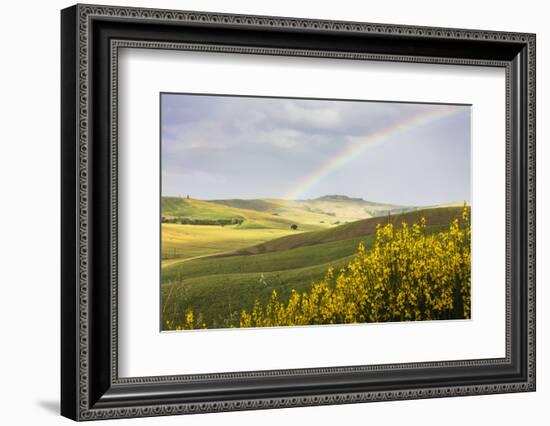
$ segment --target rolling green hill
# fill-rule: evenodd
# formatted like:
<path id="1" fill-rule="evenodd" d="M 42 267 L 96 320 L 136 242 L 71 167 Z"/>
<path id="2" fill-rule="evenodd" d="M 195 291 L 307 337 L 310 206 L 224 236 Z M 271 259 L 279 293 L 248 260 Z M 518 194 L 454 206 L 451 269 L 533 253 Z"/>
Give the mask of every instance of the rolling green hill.
<path id="1" fill-rule="evenodd" d="M 185 311 L 191 305 L 195 312 L 202 314 L 209 328 L 226 327 L 237 324 L 229 319 L 238 319 L 242 308 L 250 309 L 256 299 L 266 302 L 274 289 L 284 299 L 288 297 L 292 289 L 299 291 L 308 291 L 313 283 L 321 279 L 330 265 L 338 269 L 348 264 L 356 251 L 360 241 L 365 241 L 369 246 L 373 236 L 367 236 L 342 241 L 338 241 L 265 254 L 236 256 L 216 258 L 211 257 L 193 260 L 164 268 L 162 272 L 163 277 L 162 294 L 164 318 L 168 319 Z"/>
<path id="2" fill-rule="evenodd" d="M 293 249 L 299 247 L 334 241 L 343 240 L 373 234 L 376 230 L 377 225 L 390 222 L 395 225 L 399 225 L 403 222 L 411 223 L 418 222 L 423 216 L 430 226 L 445 225 L 449 223 L 456 217 L 460 217 L 462 211 L 462 207 L 445 207 L 440 208 L 417 210 L 401 214 L 365 219 L 345 224 L 332 228 L 317 231 L 291 235 L 268 241 L 258 245 L 236 251 L 235 255 L 255 254 Z"/>
<path id="3" fill-rule="evenodd" d="M 324 263 L 351 255 L 355 252 L 360 242 L 370 243 L 373 236 L 369 235 L 349 239 L 318 244 L 279 251 L 254 255 L 226 256 L 222 255 L 206 257 L 192 261 L 180 263 L 163 269 L 163 281 L 183 280 L 203 275 L 222 275 L 236 273 L 245 273 L 262 271 L 266 272 L 291 269 Z"/>
<path id="4" fill-rule="evenodd" d="M 188 198 L 187 199 L 176 197 L 162 197 L 161 209 L 163 217 L 215 220 L 222 220 L 243 219 L 245 218 L 233 210 L 229 209 L 210 203 Z"/>
<path id="5" fill-rule="evenodd" d="M 235 273 L 220 275 L 202 275 L 182 281 L 170 281 L 162 284 L 162 316 L 164 320 L 181 320 L 187 309 L 192 306 L 196 316 L 203 319 L 208 328 L 227 328 L 238 325 L 241 312 L 243 308 L 250 309 L 257 298 L 265 304 L 274 289 L 284 299 L 288 298 L 292 289 L 299 291 L 305 291 L 310 289 L 312 284 L 324 276 L 329 266 L 341 267 L 346 265 L 352 257 L 338 261 L 300 268 L 277 271 L 263 272 Z"/>
<path id="6" fill-rule="evenodd" d="M 283 229 L 295 223 L 299 230 L 306 231 L 333 227 L 345 223 L 373 217 L 385 216 L 389 213 L 395 214 L 418 209 L 418 207 L 400 206 L 372 202 L 340 195 L 329 195 L 314 199 L 306 200 L 254 199 L 201 200 L 192 198 L 162 197 L 162 218 L 164 223 L 173 223 L 197 225 L 236 225 L 241 228 L 246 229 L 276 228 Z"/>
<path id="7" fill-rule="evenodd" d="M 384 215 L 390 212 L 401 212 L 417 208 L 385 204 L 367 201 L 360 198 L 353 198 L 342 195 L 327 195 L 315 199 L 299 200 L 287 200 L 271 198 L 261 199 L 239 199 L 211 200 L 210 202 L 231 207 L 265 212 L 290 218 L 301 223 L 323 223 L 332 225 L 355 220 Z"/>
<path id="8" fill-rule="evenodd" d="M 195 314 L 201 315 L 209 328 L 229 327 L 238 323 L 240 312 L 243 308 L 250 309 L 256 298 L 265 304 L 275 289 L 283 301 L 289 296 L 291 290 L 308 291 L 313 283 L 319 281 L 326 273 L 329 265 L 337 269 L 348 264 L 356 252 L 360 241 L 369 247 L 373 240 L 377 225 L 390 221 L 395 224 L 417 222 L 424 216 L 428 225 L 428 232 L 435 232 L 447 226 L 456 217 L 460 216 L 462 208 L 448 207 L 411 212 L 398 215 L 366 219 L 326 229 L 289 235 L 239 250 L 167 265 L 162 270 L 162 300 L 163 318 L 167 320 L 180 318 L 189 307 L 193 307 Z"/>
<path id="9" fill-rule="evenodd" d="M 277 199 L 236 199 L 204 201 L 192 198 L 162 197 L 162 267 L 168 266 L 179 262 L 211 255 L 227 254 L 239 250 L 251 247 L 251 254 L 266 251 L 262 244 L 288 235 L 292 236 L 311 231 L 334 228 L 356 218 L 370 217 L 367 209 L 378 208 L 378 212 L 397 207 L 338 195 L 330 195 L 311 200 L 289 201 Z M 311 241 L 316 242 L 315 238 L 324 236 L 308 235 Z M 285 249 L 286 241 L 282 242 Z M 353 237 L 354 233 L 346 236 Z"/>
<path id="10" fill-rule="evenodd" d="M 190 198 L 166 197 L 162 197 L 162 203 L 161 207 L 163 222 L 205 225 L 235 225 L 243 229 L 289 229 L 291 225 L 296 223 L 295 219 L 275 215 L 261 211 L 254 210 L 235 207 L 213 202 L 194 199 Z M 316 225 L 299 223 L 301 229 L 306 230 L 321 229 L 323 225 L 315 224 Z"/>
<path id="11" fill-rule="evenodd" d="M 300 231 L 294 231 L 289 228 L 268 228 L 250 229 L 234 226 L 204 225 L 200 226 L 185 224 L 162 223 L 162 267 L 195 258 L 229 252 L 255 245 L 293 233 L 295 234 Z"/>
<path id="12" fill-rule="evenodd" d="M 209 202 L 234 208 L 251 210 L 263 212 L 276 212 L 279 207 L 279 204 L 272 202 L 268 200 L 260 199 L 226 199 L 222 200 L 209 200 Z"/>

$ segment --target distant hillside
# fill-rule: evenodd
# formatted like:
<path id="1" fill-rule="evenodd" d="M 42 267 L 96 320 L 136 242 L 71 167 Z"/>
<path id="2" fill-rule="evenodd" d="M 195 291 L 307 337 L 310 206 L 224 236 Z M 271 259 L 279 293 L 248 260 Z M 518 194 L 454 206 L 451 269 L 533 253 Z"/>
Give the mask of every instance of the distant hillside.
<path id="1" fill-rule="evenodd" d="M 327 195 L 323 196 L 310 200 L 311 201 L 336 201 L 355 202 L 363 203 L 366 201 L 361 198 L 355 198 L 344 195 L 340 195 L 336 194 L 334 195 Z"/>
<path id="2" fill-rule="evenodd" d="M 343 195 L 327 195 L 315 199 L 305 200 L 297 200 L 292 202 L 294 206 L 301 208 L 308 209 L 337 217 L 342 221 L 349 221 L 385 215 L 392 211 L 408 209 L 411 207 L 403 206 L 399 206 L 368 201 L 361 198 L 354 198 Z"/>
<path id="3" fill-rule="evenodd" d="M 391 208 L 401 208 L 404 206 L 381 203 L 370 201 L 365 200 L 362 198 L 357 198 L 351 197 L 344 195 L 340 195 L 337 194 L 333 195 L 327 195 L 319 197 L 314 199 L 306 200 L 301 201 L 318 202 L 339 202 L 358 203 L 363 205 L 384 207 L 384 209 Z"/>
<path id="4" fill-rule="evenodd" d="M 249 248 L 236 251 L 234 255 L 256 254 L 287 250 L 295 248 L 341 240 L 344 240 L 374 234 L 376 230 L 377 225 L 390 222 L 399 226 L 403 221 L 410 224 L 420 221 L 423 216 L 425 218 L 428 226 L 434 226 L 447 225 L 455 218 L 460 216 L 462 212 L 462 207 L 441 207 L 443 208 L 424 209 L 395 215 L 365 219 L 322 230 L 290 235 L 269 241 Z"/>
<path id="5" fill-rule="evenodd" d="M 334 228 L 347 223 L 372 218 L 385 218 L 388 214 L 395 215 L 424 210 L 427 208 L 411 206 L 402 206 L 373 202 L 358 198 L 354 198 L 343 195 L 326 195 L 315 199 L 303 200 L 262 199 L 243 199 L 201 200 L 192 198 L 162 197 L 162 217 L 163 223 L 168 223 L 198 225 L 229 225 L 244 229 L 286 229 L 296 224 L 298 232 L 320 230 Z M 430 208 L 462 206 L 462 202 L 443 206 L 435 206 Z"/>
<path id="6" fill-rule="evenodd" d="M 235 208 L 251 210 L 263 212 L 272 212 L 277 210 L 279 206 L 278 204 L 262 199 L 225 199 L 221 200 L 209 200 L 209 202 L 227 206 Z"/>
<path id="7" fill-rule="evenodd" d="M 306 202 L 289 201 L 280 199 L 228 199 L 226 200 L 210 200 L 209 202 L 230 207 L 255 211 L 290 220 L 299 226 L 299 228 L 314 226 L 319 229 L 343 222 L 350 219 L 343 215 L 339 215 L 333 212 L 326 212 L 319 208 L 313 207 Z M 341 204 L 340 209 L 340 213 L 345 212 L 345 205 Z M 360 217 L 367 217 L 364 211 Z"/>
<path id="8" fill-rule="evenodd" d="M 288 200 L 271 198 L 263 199 L 234 199 L 210 200 L 209 202 L 236 208 L 253 210 L 287 217 L 300 223 L 337 225 L 345 222 L 386 215 L 390 212 L 397 212 L 401 213 L 419 208 L 416 207 L 394 205 L 368 201 L 361 198 L 354 198 L 343 195 L 326 195 L 315 199 L 295 200 Z"/>
<path id="9" fill-rule="evenodd" d="M 164 223 L 175 223 L 197 225 L 233 225 L 242 229 L 289 229 L 291 225 L 298 223 L 300 231 L 320 229 L 324 227 L 313 221 L 314 225 L 298 221 L 293 217 L 284 217 L 281 215 L 274 215 L 268 212 L 229 206 L 224 204 L 190 198 L 168 197 L 162 197 L 162 219 Z"/>
<path id="10" fill-rule="evenodd" d="M 183 218 L 199 220 L 244 220 L 243 216 L 233 210 L 229 209 L 206 202 L 189 198 L 171 197 L 162 197 L 161 209 L 162 215 L 165 219 L 176 218 Z"/>
<path id="11" fill-rule="evenodd" d="M 164 223 L 173 223 L 197 225 L 233 225 L 243 228 L 284 228 L 296 224 L 299 231 L 307 231 L 332 227 L 343 223 L 380 215 L 385 215 L 394 207 L 343 196 L 326 196 L 318 199 L 293 201 L 277 199 L 247 199 L 201 200 L 192 198 L 162 197 L 162 215 Z"/>

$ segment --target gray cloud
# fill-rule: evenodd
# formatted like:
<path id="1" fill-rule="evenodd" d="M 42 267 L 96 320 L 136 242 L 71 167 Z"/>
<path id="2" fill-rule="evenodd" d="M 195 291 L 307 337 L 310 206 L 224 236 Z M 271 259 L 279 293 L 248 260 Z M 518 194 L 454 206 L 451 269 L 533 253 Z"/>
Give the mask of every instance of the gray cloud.
<path id="1" fill-rule="evenodd" d="M 304 198 L 336 193 L 402 204 L 431 204 L 470 199 L 470 117 L 468 108 L 441 105 L 284 99 L 173 94 L 163 94 L 161 123 L 163 182 L 163 195 L 177 195 L 190 193 L 198 199 L 280 197 L 292 190 L 297 183 L 359 138 L 366 137 L 411 117 L 430 111 L 455 108 L 458 113 L 414 129 L 368 149 L 303 194 Z"/>

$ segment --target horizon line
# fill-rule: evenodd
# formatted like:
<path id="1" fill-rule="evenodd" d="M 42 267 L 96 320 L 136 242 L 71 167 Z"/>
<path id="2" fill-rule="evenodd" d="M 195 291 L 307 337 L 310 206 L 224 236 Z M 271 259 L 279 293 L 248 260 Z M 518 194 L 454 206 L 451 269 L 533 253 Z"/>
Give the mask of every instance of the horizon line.
<path id="1" fill-rule="evenodd" d="M 242 201 L 265 200 L 296 201 L 296 202 L 303 201 L 313 201 L 323 199 L 323 198 L 338 197 L 346 198 L 350 200 L 360 200 L 368 203 L 405 208 L 403 207 L 430 207 L 442 205 L 461 204 L 471 205 L 471 201 L 467 200 L 457 200 L 445 202 L 439 202 L 428 204 L 398 204 L 391 202 L 386 202 L 369 200 L 361 197 L 355 197 L 339 194 L 329 194 L 313 198 L 290 199 L 281 197 L 238 197 L 216 198 L 201 198 L 193 197 L 187 194 L 185 195 L 179 195 L 161 194 L 161 198 L 168 197 L 186 199 L 192 199 L 200 201 L 220 201 L 237 200 Z"/>

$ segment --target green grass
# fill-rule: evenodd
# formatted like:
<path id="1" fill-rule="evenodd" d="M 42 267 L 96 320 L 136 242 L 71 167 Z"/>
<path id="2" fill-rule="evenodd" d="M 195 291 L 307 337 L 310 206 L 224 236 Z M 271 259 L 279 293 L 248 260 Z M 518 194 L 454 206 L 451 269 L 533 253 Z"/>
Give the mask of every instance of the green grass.
<path id="1" fill-rule="evenodd" d="M 252 247 L 238 250 L 237 254 L 255 254 L 286 250 L 294 248 L 347 239 L 373 234 L 376 230 L 377 225 L 388 223 L 389 221 L 398 226 L 403 222 L 411 224 L 415 222 L 419 222 L 423 216 L 430 226 L 448 224 L 456 217 L 460 217 L 463 208 L 457 207 L 446 207 L 444 208 L 419 210 L 398 215 L 370 218 L 357 221 L 331 228 L 317 231 L 297 234 L 293 234 L 277 239 L 268 241 Z"/>
<path id="2" fill-rule="evenodd" d="M 296 232 L 289 228 L 279 229 L 262 228 L 258 229 L 245 229 L 233 226 L 195 225 L 166 224 L 162 225 L 162 244 L 163 266 L 187 259 L 233 251 L 240 248 L 244 248 Z"/>
<path id="3" fill-rule="evenodd" d="M 326 196 L 311 200 L 285 200 L 272 198 L 258 199 L 244 199 L 202 200 L 191 198 L 169 197 L 162 197 L 162 216 L 169 221 L 183 219 L 207 225 L 213 222 L 239 222 L 241 227 L 246 229 L 279 228 L 288 227 L 293 224 L 298 225 L 298 229 L 308 231 L 333 227 L 339 224 L 386 214 L 389 209 L 402 209 L 406 207 L 379 204 L 343 196 Z"/>
<path id="4" fill-rule="evenodd" d="M 288 229 L 260 228 L 237 226 L 211 226 L 163 224 L 163 247 L 185 248 L 184 259 L 163 260 L 162 277 L 162 295 L 163 319 L 182 323 L 186 310 L 192 307 L 196 315 L 201 315 L 208 328 L 219 328 L 237 325 L 243 308 L 249 310 L 257 298 L 265 305 L 274 289 L 278 292 L 281 301 L 287 299 L 292 289 L 299 291 L 308 291 L 313 283 L 324 277 L 329 266 L 339 268 L 347 265 L 355 253 L 360 242 L 364 241 L 368 247 L 372 243 L 377 225 L 390 221 L 399 227 L 401 222 L 416 223 L 423 217 L 427 220 L 429 232 L 435 232 L 444 228 L 456 217 L 460 216 L 462 209 L 456 206 L 411 212 L 393 216 L 372 218 L 309 232 L 299 232 Z M 232 208 L 221 204 L 221 208 Z"/>
<path id="5" fill-rule="evenodd" d="M 369 245 L 373 236 L 364 236 L 351 239 L 320 244 L 264 254 L 236 256 L 213 256 L 188 262 L 184 262 L 163 268 L 163 282 L 174 281 L 180 281 L 206 275 L 224 275 L 236 273 L 265 272 L 279 271 L 311 266 L 325 263 L 348 256 L 355 253 L 361 240 Z"/>
<path id="6" fill-rule="evenodd" d="M 180 197 L 162 197 L 161 211 L 163 216 L 180 218 L 179 217 L 195 219 L 218 220 L 245 219 L 243 217 L 233 210 L 220 206 L 199 200 L 179 198 Z"/>
<path id="7" fill-rule="evenodd" d="M 180 218 L 195 220 L 199 220 L 214 221 L 219 220 L 223 221 L 235 219 L 240 222 L 237 228 L 248 229 L 289 229 L 292 224 L 298 224 L 298 229 L 308 231 L 324 228 L 324 226 L 316 221 L 302 222 L 296 221 L 297 217 L 292 217 L 276 216 L 269 212 L 234 207 L 216 202 L 174 197 L 162 197 L 162 216 L 169 219 Z M 198 226 L 209 226 L 207 225 L 195 225 Z"/>
<path id="8" fill-rule="evenodd" d="M 166 282 L 162 285 L 163 319 L 181 322 L 187 309 L 192 306 L 196 315 L 201 315 L 208 328 L 222 328 L 238 325 L 242 308 L 250 309 L 256 299 L 267 302 L 274 288 L 283 299 L 288 298 L 292 289 L 299 291 L 306 291 L 310 289 L 312 284 L 324 276 L 330 264 L 336 267 L 345 266 L 353 256 L 333 262 L 300 268 L 277 271 L 203 275 L 181 281 Z"/>
<path id="9" fill-rule="evenodd" d="M 162 281 L 163 319 L 181 321 L 183 315 L 191 305 L 196 314 L 201 313 L 208 328 L 227 327 L 238 324 L 239 315 L 243 308 L 250 309 L 256 299 L 266 302 L 274 289 L 282 298 L 288 298 L 292 289 L 299 291 L 308 291 L 313 283 L 324 277 L 330 264 L 337 269 L 347 265 L 357 250 L 359 243 L 364 240 L 370 246 L 373 235 L 331 242 L 270 253 L 255 255 L 209 257 L 167 266 L 162 271 Z"/>
<path id="10" fill-rule="evenodd" d="M 267 254 L 199 259 L 164 268 L 162 289 L 163 319 L 181 322 L 188 307 L 193 307 L 195 315 L 200 314 L 208 328 L 223 328 L 237 325 L 243 308 L 250 310 L 257 298 L 265 305 L 271 296 L 272 291 L 276 289 L 281 301 L 289 298 L 292 289 L 300 292 L 309 291 L 313 283 L 320 281 L 325 275 L 329 266 L 339 269 L 346 266 L 353 259 L 360 241 L 365 241 L 367 248 L 372 244 L 373 236 L 332 242 Z M 439 230 L 439 226 L 430 228 L 431 232 Z"/>
<path id="11" fill-rule="evenodd" d="M 268 199 L 229 199 L 225 200 L 214 200 L 209 202 L 233 208 L 249 210 L 270 214 L 292 221 L 302 227 L 306 226 L 319 228 L 330 227 L 334 222 L 338 221 L 342 223 L 349 220 L 355 220 L 372 216 L 364 208 L 365 201 L 360 205 L 355 201 L 351 201 L 347 199 L 334 201 L 330 202 L 326 200 L 302 200 L 298 201 L 294 200 Z"/>
<path id="12" fill-rule="evenodd" d="M 248 210 L 240 207 L 254 207 L 261 210 L 260 205 L 276 206 L 278 205 L 260 200 L 235 200 L 233 207 L 221 203 L 176 197 L 162 197 L 162 216 L 166 219 L 186 219 L 212 222 L 238 220 L 240 224 L 236 225 L 206 224 L 196 225 L 173 223 L 162 223 L 162 249 L 163 267 L 181 260 L 233 251 L 252 246 L 287 235 L 296 235 L 303 232 L 321 229 L 331 225 L 318 223 L 317 216 L 306 213 L 287 218 L 283 213 L 276 215 L 271 212 L 265 212 L 254 210 Z M 293 224 L 299 225 L 297 230 L 290 229 Z"/>

